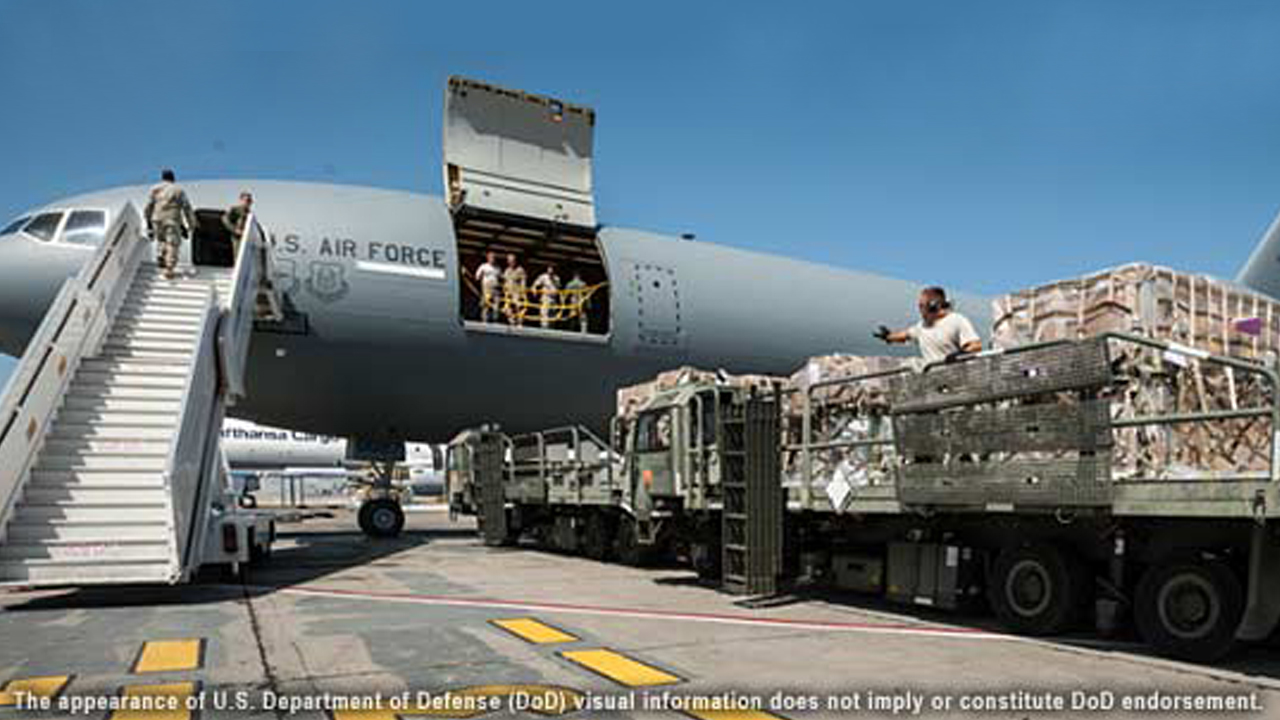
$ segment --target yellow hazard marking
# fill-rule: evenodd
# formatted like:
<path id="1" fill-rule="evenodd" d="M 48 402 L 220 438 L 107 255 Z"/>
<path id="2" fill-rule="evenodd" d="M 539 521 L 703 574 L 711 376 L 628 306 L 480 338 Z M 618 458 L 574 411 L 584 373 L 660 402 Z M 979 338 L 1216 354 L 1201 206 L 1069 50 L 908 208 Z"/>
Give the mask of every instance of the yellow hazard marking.
<path id="1" fill-rule="evenodd" d="M 472 718 L 496 712 L 506 707 L 510 715 L 513 703 L 518 703 L 520 712 L 526 711 L 545 716 L 560 716 L 580 709 L 583 699 L 582 693 L 568 688 L 550 685 L 480 685 L 429 693 L 414 693 L 409 704 L 405 706 L 387 697 L 376 707 L 351 710 L 334 710 L 331 714 L 333 720 L 394 720 L 411 717 Z"/>
<path id="2" fill-rule="evenodd" d="M 27 678 L 21 678 L 10 680 L 0 692 L 0 708 L 17 705 L 19 694 L 28 694 L 33 696 L 51 698 L 58 696 L 70 681 L 71 676 L 65 675 L 57 676 L 42 676 Z"/>
<path id="3" fill-rule="evenodd" d="M 561 652 L 561 656 L 596 673 L 627 687 L 641 687 L 676 684 L 682 682 L 681 678 L 613 651 L 604 649 L 593 649 Z"/>
<path id="4" fill-rule="evenodd" d="M 203 640 L 199 639 L 176 639 L 151 641 L 146 642 L 133 669 L 133 673 L 144 673 L 182 671 L 198 669 L 201 665 Z"/>
<path id="5" fill-rule="evenodd" d="M 493 624 L 533 644 L 549 644 L 574 642 L 580 639 L 575 636 L 532 618 L 492 619 Z"/>
<path id="6" fill-rule="evenodd" d="M 686 714 L 698 720 L 782 720 L 782 716 L 759 710 L 744 709 L 740 710 L 728 709 L 730 710 L 685 710 Z"/>
<path id="7" fill-rule="evenodd" d="M 196 695 L 196 685 L 193 681 L 180 683 L 125 686 L 121 697 L 130 698 L 135 707 L 117 710 L 111 713 L 108 720 L 188 720 L 194 715 L 190 707 L 190 700 Z"/>

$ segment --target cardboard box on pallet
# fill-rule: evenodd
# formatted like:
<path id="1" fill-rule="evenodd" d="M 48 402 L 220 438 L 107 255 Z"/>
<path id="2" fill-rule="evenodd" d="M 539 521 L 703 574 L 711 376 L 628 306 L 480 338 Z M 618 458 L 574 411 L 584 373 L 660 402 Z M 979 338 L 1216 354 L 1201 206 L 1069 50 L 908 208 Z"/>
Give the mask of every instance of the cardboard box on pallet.
<path id="1" fill-rule="evenodd" d="M 1265 363 L 1272 362 L 1280 345 L 1280 303 L 1233 283 L 1147 264 L 1133 264 L 1009 293 L 993 300 L 993 345 L 1004 348 L 1057 339 L 1081 339 L 1113 330 L 1168 341 L 1211 353 Z M 1115 430 L 1112 456 L 1113 478 L 1167 478 L 1208 475 L 1255 475 L 1268 471 L 1272 430 L 1268 419 L 1249 418 L 1208 422 L 1151 425 Z M 1117 342 L 1113 359 L 1122 378 L 1112 395 L 1112 415 L 1117 418 L 1146 417 L 1184 412 L 1208 412 L 1267 405 L 1272 393 L 1255 375 L 1225 368 L 1185 353 L 1163 353 Z"/>
<path id="2" fill-rule="evenodd" d="M 1188 345 L 1214 354 L 1259 360 L 1280 348 L 1280 303 L 1234 283 L 1148 264 L 1131 264 L 1075 278 L 1062 280 L 1005 294 L 993 300 L 992 344 L 1003 348 L 1056 339 L 1079 339 L 1110 331 L 1127 332 Z"/>

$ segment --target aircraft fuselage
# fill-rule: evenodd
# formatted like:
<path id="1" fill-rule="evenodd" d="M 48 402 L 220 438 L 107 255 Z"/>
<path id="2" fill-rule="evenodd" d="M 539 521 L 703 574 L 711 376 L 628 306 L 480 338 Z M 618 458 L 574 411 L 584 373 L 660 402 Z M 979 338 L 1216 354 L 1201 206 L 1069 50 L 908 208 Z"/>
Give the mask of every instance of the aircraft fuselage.
<path id="1" fill-rule="evenodd" d="M 275 280 L 288 299 L 289 319 L 255 330 L 250 355 L 247 399 L 233 408 L 233 415 L 266 424 L 345 437 L 441 440 L 462 427 L 496 419 L 513 432 L 578 421 L 603 429 L 613 409 L 615 388 L 684 364 L 735 372 L 789 374 L 811 356 L 829 353 L 886 354 L 886 348 L 870 336 L 877 324 L 909 324 L 920 284 L 635 230 L 605 227 L 598 232 L 598 248 L 609 279 L 608 333 L 597 335 L 462 322 L 462 282 L 458 246 L 449 209 L 441 197 L 349 186 L 246 180 L 184 183 L 196 208 L 223 208 L 244 188 L 255 193 L 257 218 L 274 238 Z M 0 291 L 0 350 L 18 355 L 59 286 L 90 254 L 86 248 L 62 248 L 21 235 L 0 238 L 0 265 L 15 276 Z M 48 207 L 102 207 L 115 211 L 127 201 L 143 206 L 147 189 L 139 185 L 70 198 Z M 986 326 L 987 303 L 961 294 L 957 302 L 979 327 Z"/>

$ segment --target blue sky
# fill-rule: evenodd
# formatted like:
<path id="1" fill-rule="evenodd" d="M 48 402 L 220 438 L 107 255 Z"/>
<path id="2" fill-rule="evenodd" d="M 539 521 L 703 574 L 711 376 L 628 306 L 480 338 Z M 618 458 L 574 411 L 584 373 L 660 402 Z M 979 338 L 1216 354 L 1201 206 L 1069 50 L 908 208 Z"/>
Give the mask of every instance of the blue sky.
<path id="1" fill-rule="evenodd" d="M 182 177 L 271 177 L 354 183 L 439 193 L 441 100 L 447 75 L 462 74 L 593 105 L 598 111 L 596 177 L 599 216 L 605 223 L 696 234 L 698 238 L 991 294 L 1138 259 L 1231 277 L 1280 206 L 1280 4 L 1245 0 L 1059 1 L 850 0 L 830 3 L 431 3 L 408 0 L 183 3 L 0 0 L 0 219 L 73 192 L 151 180 L 159 166 L 174 165 Z"/>

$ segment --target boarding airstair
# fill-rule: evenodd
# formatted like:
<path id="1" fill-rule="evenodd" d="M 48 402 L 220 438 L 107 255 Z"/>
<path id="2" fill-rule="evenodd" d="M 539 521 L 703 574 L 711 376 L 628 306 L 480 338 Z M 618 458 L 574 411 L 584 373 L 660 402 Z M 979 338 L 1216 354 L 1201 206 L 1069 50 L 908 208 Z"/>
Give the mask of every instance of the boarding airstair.
<path id="1" fill-rule="evenodd" d="M 270 286 L 269 259 L 261 229 L 249 221 L 234 268 L 197 267 L 173 280 L 165 279 L 153 259 L 153 246 L 142 233 L 138 212 L 129 204 L 121 211 L 92 259 L 62 287 L 0 398 L 0 584 L 31 586 L 182 582 L 200 566 L 206 544 L 223 541 L 212 519 L 232 511 L 220 508 L 226 477 L 218 437 L 226 406 L 244 395 L 244 370 L 253 319 L 278 307 Z"/>

